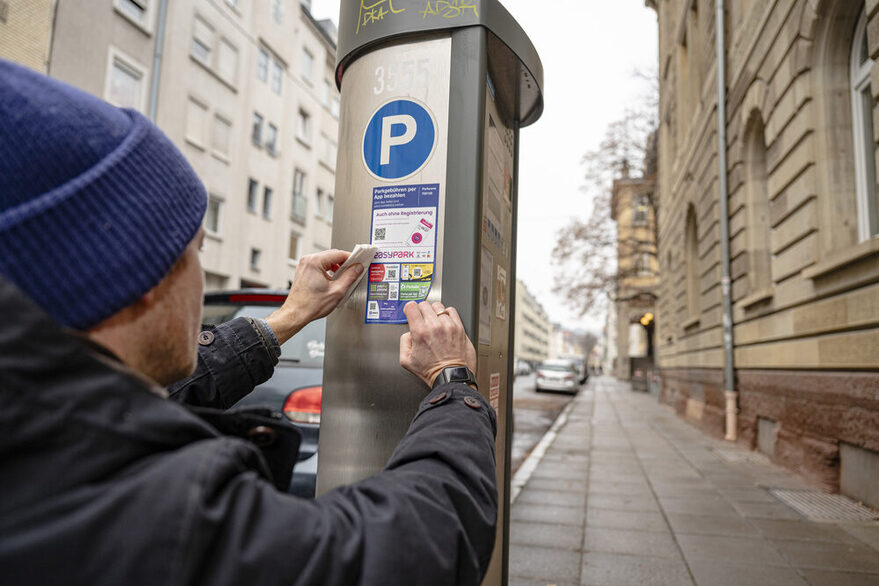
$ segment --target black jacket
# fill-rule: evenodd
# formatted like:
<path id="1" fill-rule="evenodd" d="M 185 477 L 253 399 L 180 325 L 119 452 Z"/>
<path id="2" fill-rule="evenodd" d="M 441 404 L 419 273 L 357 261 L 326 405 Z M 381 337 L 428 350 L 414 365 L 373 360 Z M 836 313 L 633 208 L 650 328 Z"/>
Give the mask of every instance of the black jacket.
<path id="1" fill-rule="evenodd" d="M 484 573 L 494 545 L 497 504 L 494 459 L 494 413 L 485 400 L 465 385 L 445 385 L 427 396 L 383 473 L 312 500 L 298 499 L 274 488 L 265 458 L 253 443 L 217 431 L 245 435 L 257 428 L 264 433 L 250 436 L 265 444 L 265 430 L 257 413 L 238 416 L 203 410 L 200 416 L 161 396 L 164 392 L 59 327 L 7 282 L 0 280 L 0 581 L 4 584 L 212 584 L 477 584 Z M 206 404 L 223 391 L 212 374 L 202 375 L 200 387 L 189 389 Z M 210 350 L 247 365 L 220 332 Z M 476 410 L 465 404 L 464 397 L 476 397 L 481 402 Z M 245 366 L 239 376 L 252 376 Z M 279 442 L 296 441 L 284 435 Z"/>

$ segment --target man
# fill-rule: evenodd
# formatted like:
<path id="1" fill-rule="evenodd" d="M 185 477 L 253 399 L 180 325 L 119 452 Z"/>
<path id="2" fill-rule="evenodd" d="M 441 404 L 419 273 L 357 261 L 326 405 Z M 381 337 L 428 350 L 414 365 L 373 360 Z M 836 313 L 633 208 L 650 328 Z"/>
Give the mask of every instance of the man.
<path id="1" fill-rule="evenodd" d="M 285 305 L 264 321 L 241 318 L 200 333 L 202 273 L 198 256 L 207 194 L 182 156 L 157 129 L 136 112 L 115 109 L 80 91 L 0 60 L 0 408 L 0 580 L 4 584 L 477 584 L 484 574 L 493 548 L 497 503 L 494 464 L 495 413 L 477 391 L 463 383 L 445 383 L 428 393 L 383 473 L 308 501 L 284 493 L 298 436 L 265 412 L 222 412 L 271 375 L 279 344 L 336 306 L 361 269 L 353 267 L 333 282 L 327 276 L 347 258 L 347 252 L 330 251 L 302 259 Z M 401 337 L 400 364 L 430 386 L 446 366 L 475 367 L 475 352 L 453 307 L 411 303 L 405 308 L 411 330 Z"/>

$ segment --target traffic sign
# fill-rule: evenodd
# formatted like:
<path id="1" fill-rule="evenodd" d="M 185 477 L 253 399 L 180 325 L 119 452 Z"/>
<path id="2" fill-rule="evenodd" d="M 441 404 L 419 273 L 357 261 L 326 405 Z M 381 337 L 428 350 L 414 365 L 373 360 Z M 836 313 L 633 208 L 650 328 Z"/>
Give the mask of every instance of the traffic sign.
<path id="1" fill-rule="evenodd" d="M 437 138 L 436 126 L 433 116 L 423 105 L 410 99 L 397 99 L 383 105 L 372 115 L 364 133 L 362 154 L 364 163 L 371 174 L 382 180 L 398 180 L 409 176 L 420 170 L 427 162 L 436 146 Z"/>

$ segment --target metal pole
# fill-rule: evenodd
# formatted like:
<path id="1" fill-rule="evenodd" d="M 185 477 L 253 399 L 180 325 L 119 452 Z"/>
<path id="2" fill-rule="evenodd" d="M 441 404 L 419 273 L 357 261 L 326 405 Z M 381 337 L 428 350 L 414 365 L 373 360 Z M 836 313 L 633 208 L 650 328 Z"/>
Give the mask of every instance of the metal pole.
<path id="1" fill-rule="evenodd" d="M 725 440 L 735 441 L 737 436 L 737 393 L 735 389 L 733 339 L 733 321 L 731 299 L 728 192 L 726 133 L 725 42 L 724 17 L 724 0 L 716 0 L 717 80 L 717 137 L 719 193 L 720 231 L 722 266 L 722 314 L 724 355 L 725 359 L 724 378 L 726 406 L 726 427 Z"/>
<path id="2" fill-rule="evenodd" d="M 159 4 L 159 10 L 157 27 L 156 32 L 156 46 L 154 54 L 154 60 L 152 81 L 150 91 L 148 110 L 148 117 L 152 122 L 156 122 L 158 99 L 158 94 L 161 70 L 165 27 L 166 22 L 167 0 L 161 0 Z"/>

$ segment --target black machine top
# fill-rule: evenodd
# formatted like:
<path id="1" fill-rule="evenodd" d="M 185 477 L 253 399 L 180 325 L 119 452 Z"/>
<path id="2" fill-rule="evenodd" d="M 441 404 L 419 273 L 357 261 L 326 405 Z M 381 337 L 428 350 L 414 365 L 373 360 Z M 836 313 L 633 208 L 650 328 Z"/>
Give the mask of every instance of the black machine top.
<path id="1" fill-rule="evenodd" d="M 352 61 L 378 43 L 420 33 L 476 26 L 485 27 L 490 33 L 489 54 L 497 52 L 498 46 L 504 46 L 515 58 L 515 72 L 510 71 L 509 62 L 500 65 L 509 80 L 494 80 L 501 85 L 516 86 L 515 80 L 518 76 L 518 108 L 514 115 L 523 127 L 535 122 L 541 116 L 543 109 L 543 67 L 536 49 L 522 28 L 498 0 L 341 0 L 336 71 L 336 83 L 340 88 L 345 70 Z"/>

